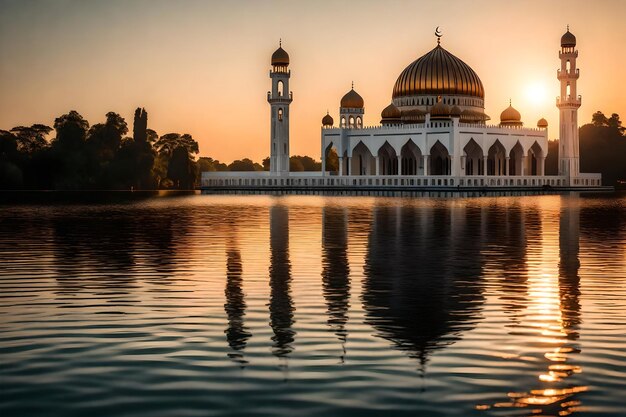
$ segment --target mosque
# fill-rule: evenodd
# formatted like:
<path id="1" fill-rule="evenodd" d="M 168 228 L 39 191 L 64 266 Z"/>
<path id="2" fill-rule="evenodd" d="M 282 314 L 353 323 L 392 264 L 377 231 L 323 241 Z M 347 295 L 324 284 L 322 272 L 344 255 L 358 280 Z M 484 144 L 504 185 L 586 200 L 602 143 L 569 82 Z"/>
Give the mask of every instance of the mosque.
<path id="1" fill-rule="evenodd" d="M 436 31 L 437 43 L 434 48 L 411 63 L 400 73 L 393 87 L 390 104 L 381 111 L 380 126 L 364 126 L 365 101 L 353 87 L 340 100 L 338 122 L 328 113 L 322 118 L 320 153 L 322 164 L 322 172 L 289 172 L 290 145 L 289 122 L 293 93 L 288 89 L 291 72 L 289 54 L 280 46 L 271 56 L 271 91 L 267 92 L 271 121 L 270 144 L 270 170 L 263 172 L 202 172 L 202 189 L 206 191 L 224 189 L 303 189 L 307 190 L 330 189 L 451 189 L 492 188 L 496 189 L 593 188 L 601 186 L 601 174 L 582 174 L 579 169 L 579 145 L 577 113 L 582 97 L 576 93 L 578 77 L 576 39 L 569 29 L 561 38 L 560 65 L 557 76 L 561 89 L 556 101 L 560 114 L 559 139 L 559 175 L 545 176 L 545 162 L 548 149 L 548 122 L 542 118 L 532 127 L 525 127 L 520 112 L 510 105 L 500 113 L 499 124 L 489 124 L 490 118 L 485 112 L 485 91 L 479 76 L 472 68 L 441 45 L 441 32 Z M 337 153 L 337 163 L 327 167 L 327 162 L 331 149 Z"/>

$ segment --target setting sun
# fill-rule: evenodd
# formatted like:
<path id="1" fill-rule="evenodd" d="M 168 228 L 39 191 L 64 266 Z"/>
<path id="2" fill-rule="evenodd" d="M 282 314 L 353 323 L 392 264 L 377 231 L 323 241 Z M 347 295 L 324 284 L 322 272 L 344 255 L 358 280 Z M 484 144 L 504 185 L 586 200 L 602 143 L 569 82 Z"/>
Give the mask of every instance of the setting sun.
<path id="1" fill-rule="evenodd" d="M 547 104 L 548 100 L 548 88 L 544 83 L 540 82 L 535 82 L 528 85 L 525 89 L 525 97 L 527 101 L 530 105 L 537 106 L 543 106 Z"/>

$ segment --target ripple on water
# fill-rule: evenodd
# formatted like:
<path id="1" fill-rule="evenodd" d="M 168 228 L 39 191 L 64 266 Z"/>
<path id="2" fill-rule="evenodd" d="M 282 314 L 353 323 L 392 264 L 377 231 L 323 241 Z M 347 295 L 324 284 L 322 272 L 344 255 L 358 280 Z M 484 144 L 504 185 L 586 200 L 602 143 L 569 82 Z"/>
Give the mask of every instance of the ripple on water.
<path id="1" fill-rule="evenodd" d="M 593 197 L 581 195 L 434 199 L 349 197 L 183 196 L 172 197 L 116 198 L 114 203 L 85 201 L 4 205 L 0 211 L 0 409 L 7 416 L 294 416 L 408 416 L 553 415 L 620 416 L 626 377 L 625 307 L 626 197 Z"/>

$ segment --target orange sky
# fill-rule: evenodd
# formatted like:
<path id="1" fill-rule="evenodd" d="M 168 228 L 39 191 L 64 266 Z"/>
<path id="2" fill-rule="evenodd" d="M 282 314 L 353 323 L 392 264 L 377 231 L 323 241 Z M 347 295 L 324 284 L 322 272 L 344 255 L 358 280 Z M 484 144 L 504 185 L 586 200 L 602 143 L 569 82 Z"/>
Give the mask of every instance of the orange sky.
<path id="1" fill-rule="evenodd" d="M 381 110 L 390 102 L 393 83 L 407 65 L 437 45 L 433 30 L 440 25 L 443 32 L 442 45 L 473 68 L 484 83 L 486 110 L 496 124 L 510 97 L 526 125 L 533 127 L 541 116 L 549 119 L 549 138 L 556 138 L 558 117 L 556 106 L 559 39 L 568 23 L 578 40 L 580 77 L 578 89 L 584 100 L 578 116 L 581 124 L 588 122 L 593 111 L 616 112 L 626 119 L 626 85 L 620 81 L 626 64 L 626 30 L 623 24 L 626 1 L 455 1 L 305 1 L 283 0 L 270 1 L 60 0 L 0 0 L 0 130 L 31 123 L 53 124 L 54 118 L 74 108 L 93 124 L 103 121 L 105 112 L 117 111 L 131 124 L 134 108 L 144 106 L 149 114 L 149 126 L 161 134 L 172 132 L 189 133 L 200 143 L 200 154 L 227 162 L 244 156 L 259 161 L 269 153 L 269 107 L 266 100 L 270 54 L 276 49 L 280 36 L 291 57 L 293 101 L 291 113 L 291 154 L 307 154 L 319 159 L 320 121 L 328 108 L 336 121 L 339 101 L 354 79 L 356 89 L 365 99 L 365 125 L 379 124 Z"/>

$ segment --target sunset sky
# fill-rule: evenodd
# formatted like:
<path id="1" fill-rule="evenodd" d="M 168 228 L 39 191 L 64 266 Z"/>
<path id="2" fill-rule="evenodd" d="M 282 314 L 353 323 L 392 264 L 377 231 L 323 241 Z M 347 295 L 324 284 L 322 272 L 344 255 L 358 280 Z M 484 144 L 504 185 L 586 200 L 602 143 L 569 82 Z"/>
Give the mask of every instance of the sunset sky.
<path id="1" fill-rule="evenodd" d="M 474 68 L 485 86 L 486 111 L 495 124 L 511 98 L 527 126 L 534 127 L 541 116 L 549 120 L 549 139 L 556 138 L 559 118 L 554 99 L 559 94 L 556 76 L 560 38 L 568 24 L 578 41 L 580 77 L 578 91 L 584 97 L 578 121 L 586 124 L 595 110 L 620 114 L 626 120 L 626 84 L 622 82 L 626 65 L 625 1 L 456 1 L 325 1 L 59 0 L 0 0 L 0 130 L 35 123 L 54 124 L 54 118 L 75 108 L 92 124 L 102 122 L 107 111 L 118 111 L 131 126 L 135 107 L 145 107 L 149 114 L 148 126 L 162 135 L 169 132 L 190 133 L 200 144 L 200 156 L 210 156 L 226 162 L 245 157 L 259 161 L 269 154 L 269 106 L 266 101 L 271 56 L 280 38 L 291 59 L 291 89 L 295 95 L 291 110 L 291 153 L 320 157 L 320 121 L 328 108 L 336 122 L 340 98 L 349 90 L 352 80 L 365 101 L 365 125 L 379 124 L 381 110 L 390 103 L 393 84 L 404 67 L 436 46 L 435 26 L 443 30 L 442 46 Z"/>

